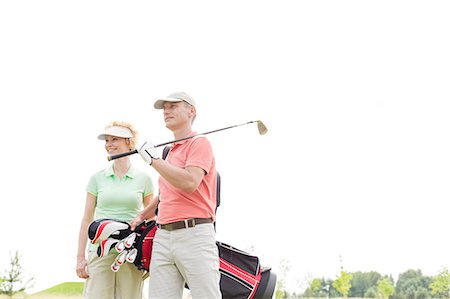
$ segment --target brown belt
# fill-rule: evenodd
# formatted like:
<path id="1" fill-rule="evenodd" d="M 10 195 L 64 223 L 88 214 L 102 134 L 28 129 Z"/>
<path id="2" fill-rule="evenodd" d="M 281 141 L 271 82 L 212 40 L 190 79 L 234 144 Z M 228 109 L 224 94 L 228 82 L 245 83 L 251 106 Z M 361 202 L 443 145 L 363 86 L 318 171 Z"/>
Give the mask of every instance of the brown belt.
<path id="1" fill-rule="evenodd" d="M 158 229 L 164 229 L 169 231 L 186 228 L 196 226 L 197 224 L 212 223 L 212 219 L 210 218 L 190 218 L 192 219 L 188 219 L 181 221 L 165 224 L 157 224 Z"/>

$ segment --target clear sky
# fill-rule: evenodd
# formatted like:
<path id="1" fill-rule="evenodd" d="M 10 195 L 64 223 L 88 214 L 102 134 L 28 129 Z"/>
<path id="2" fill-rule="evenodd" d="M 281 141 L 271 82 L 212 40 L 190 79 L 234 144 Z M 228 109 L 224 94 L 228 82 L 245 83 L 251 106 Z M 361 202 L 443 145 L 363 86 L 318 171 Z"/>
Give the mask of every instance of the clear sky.
<path id="1" fill-rule="evenodd" d="M 25 269 L 36 277 L 35 291 L 66 281 L 76 281 L 75 268 L 78 231 L 85 202 L 85 187 L 91 174 L 108 165 L 103 143 L 95 138 L 109 121 L 122 120 L 134 123 L 141 134 L 141 141 L 147 140 L 156 144 L 174 139 L 163 123 L 161 112 L 152 108 L 153 101 L 174 91 L 185 90 L 197 100 L 198 114 L 194 129 L 201 132 L 260 119 L 270 129 L 267 135 L 259 136 L 255 125 L 245 126 L 209 135 L 214 148 L 218 169 L 222 175 L 222 205 L 218 211 L 217 240 L 257 253 L 262 263 L 277 270 L 282 260 L 290 262 L 289 288 L 303 288 L 310 277 L 336 278 L 342 264 L 347 271 L 374 271 L 395 276 L 409 269 L 420 269 L 427 275 L 435 275 L 444 266 L 450 267 L 450 251 L 448 210 L 450 171 L 450 87 L 450 4 L 445 1 L 231 1 L 222 2 L 202 1 L 127 2 L 119 1 L 0 1 L 0 110 L 2 171 L 0 175 L 2 244 L 0 248 L 0 264 L 3 269 L 9 261 L 9 251 L 20 250 Z M 156 183 L 157 174 L 135 155 L 131 160 L 140 169 L 147 169 Z"/>

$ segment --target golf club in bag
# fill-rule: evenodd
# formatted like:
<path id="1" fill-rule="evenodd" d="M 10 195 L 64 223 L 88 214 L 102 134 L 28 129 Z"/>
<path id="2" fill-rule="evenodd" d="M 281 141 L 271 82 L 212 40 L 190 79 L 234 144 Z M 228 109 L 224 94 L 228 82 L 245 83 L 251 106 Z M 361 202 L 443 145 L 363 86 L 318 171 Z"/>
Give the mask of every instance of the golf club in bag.
<path id="1" fill-rule="evenodd" d="M 220 289 L 222 294 L 222 298 L 249 299 L 267 299 L 271 298 L 275 290 L 276 282 L 276 274 L 268 267 L 261 267 L 258 257 L 245 252 L 222 242 L 215 242 L 218 248 L 220 265 L 219 270 L 221 275 L 220 282 Z M 149 272 L 153 241 L 157 228 L 155 221 L 141 223 L 135 230 L 137 235 L 135 247 L 138 253 L 134 263 L 138 269 L 144 270 L 146 274 Z M 187 289 L 190 286 L 186 285 Z"/>
<path id="2" fill-rule="evenodd" d="M 220 289 L 222 294 L 222 298 L 247 299 L 267 299 L 271 298 L 275 290 L 276 282 L 276 274 L 272 272 L 270 267 L 261 267 L 258 257 L 245 252 L 227 244 L 220 242 L 215 242 L 218 248 L 220 265 L 219 270 L 221 275 L 220 282 Z M 153 241 L 157 228 L 155 221 L 144 222 L 138 225 L 133 233 L 130 227 L 116 231 L 111 231 L 110 227 L 123 227 L 116 225 L 124 222 L 108 219 L 100 219 L 91 223 L 89 227 L 89 238 L 93 241 L 95 236 L 101 235 L 105 229 L 110 231 L 110 235 L 103 234 L 104 239 L 97 238 L 95 243 L 101 243 L 108 240 L 115 240 L 118 245 L 121 242 L 126 242 L 132 235 L 133 243 L 121 251 L 111 267 L 112 271 L 116 272 L 120 270 L 120 266 L 125 262 L 133 263 L 138 269 L 144 271 L 143 279 L 147 278 L 150 267 Z M 97 253 L 99 257 L 106 256 L 113 247 L 111 245 L 101 256 L 99 250 Z M 133 257 L 132 261 L 128 257 L 131 253 Z"/>
<path id="3" fill-rule="evenodd" d="M 155 221 L 143 222 L 137 226 L 133 233 L 129 224 L 118 220 L 101 218 L 96 220 L 91 223 L 88 229 L 88 236 L 92 244 L 98 244 L 97 255 L 100 257 L 107 256 L 113 247 L 119 254 L 117 258 L 111 266 L 112 271 L 117 272 L 122 264 L 126 261 L 135 265 L 140 270 L 144 270 L 148 273 L 154 236 L 156 231 L 156 225 Z"/>

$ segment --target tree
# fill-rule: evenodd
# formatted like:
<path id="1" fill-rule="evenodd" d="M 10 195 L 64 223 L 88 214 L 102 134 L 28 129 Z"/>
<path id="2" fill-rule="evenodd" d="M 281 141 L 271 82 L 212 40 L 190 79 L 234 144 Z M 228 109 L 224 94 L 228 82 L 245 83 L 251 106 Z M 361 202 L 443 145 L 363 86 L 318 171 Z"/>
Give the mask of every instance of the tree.
<path id="1" fill-rule="evenodd" d="M 14 255 L 10 255 L 10 268 L 2 273 L 0 280 L 0 294 L 5 294 L 11 298 L 16 294 L 24 291 L 32 285 L 34 278 L 29 276 L 25 277 L 23 269 L 20 263 L 20 255 L 17 250 Z"/>
<path id="2" fill-rule="evenodd" d="M 275 296 L 277 299 L 280 298 L 288 298 L 289 294 L 286 289 L 286 280 L 287 274 L 290 270 L 290 265 L 289 261 L 285 258 L 283 258 L 280 262 L 280 275 L 277 284 Z"/>
<path id="3" fill-rule="evenodd" d="M 319 294 L 322 289 L 322 282 L 321 280 L 316 278 L 310 284 L 311 293 L 315 296 Z"/>
<path id="4" fill-rule="evenodd" d="M 307 287 L 301 296 L 301 297 L 308 298 L 331 298 L 340 297 L 340 296 L 336 289 L 332 286 L 333 282 L 331 279 L 320 278 L 315 278 L 310 281 L 309 284 L 308 289 Z"/>
<path id="5" fill-rule="evenodd" d="M 324 286 L 324 290 L 325 290 L 327 294 L 327 298 L 332 298 L 339 297 L 340 295 L 340 293 L 334 288 L 333 284 L 333 280 L 331 279 L 326 279 L 323 284 Z"/>
<path id="6" fill-rule="evenodd" d="M 312 298 L 313 297 L 317 298 L 324 297 L 328 294 L 326 293 L 324 293 L 324 288 L 325 286 L 323 285 L 324 281 L 323 279 L 314 278 L 309 284 L 309 287 L 304 291 L 303 296 L 304 297 Z"/>
<path id="7" fill-rule="evenodd" d="M 340 275 L 333 283 L 333 287 L 345 298 L 349 297 L 348 296 L 349 291 L 351 287 L 352 274 L 347 273 L 343 270 L 342 269 Z"/>
<path id="8" fill-rule="evenodd" d="M 385 278 L 380 279 L 377 284 L 377 290 L 382 299 L 387 298 L 388 298 L 395 292 L 395 288 L 392 281 L 387 277 L 383 277 Z"/>
<path id="9" fill-rule="evenodd" d="M 414 270 L 410 269 L 400 274 L 396 284 L 395 298 L 417 299 L 419 295 L 424 297 L 424 293 L 427 291 L 431 278 L 423 275 L 422 274 L 421 270 Z"/>
<path id="10" fill-rule="evenodd" d="M 447 268 L 443 268 L 438 274 L 437 276 L 433 277 L 429 287 L 431 290 L 431 294 L 437 296 L 441 298 L 450 298 L 450 274 Z"/>
<path id="11" fill-rule="evenodd" d="M 364 298 L 377 298 L 379 296 L 378 293 L 377 289 L 375 287 L 371 287 L 368 289 L 367 290 L 364 295 Z"/>
<path id="12" fill-rule="evenodd" d="M 415 295 L 415 299 L 426 299 L 431 297 L 429 297 L 429 293 L 428 289 L 427 289 L 423 287 L 419 287 Z"/>
<path id="13" fill-rule="evenodd" d="M 358 272 L 360 271 L 352 273 L 353 278 L 352 276 L 351 288 L 349 293 L 349 297 L 363 297 L 367 294 L 366 293 L 369 288 L 376 287 L 377 283 L 382 276 L 377 272 L 372 271 L 370 272 Z"/>

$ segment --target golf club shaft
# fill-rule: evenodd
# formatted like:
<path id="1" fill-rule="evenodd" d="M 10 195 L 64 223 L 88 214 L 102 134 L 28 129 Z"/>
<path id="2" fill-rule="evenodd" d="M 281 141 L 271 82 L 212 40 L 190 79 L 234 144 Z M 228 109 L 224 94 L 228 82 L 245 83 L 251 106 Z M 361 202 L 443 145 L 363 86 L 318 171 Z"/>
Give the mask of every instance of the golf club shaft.
<path id="1" fill-rule="evenodd" d="M 189 139 L 193 138 L 200 135 L 205 135 L 225 130 L 245 125 L 257 122 L 261 124 L 261 121 L 252 121 L 245 123 L 231 126 L 214 130 L 203 133 L 196 134 L 194 135 L 179 139 L 159 144 L 154 146 L 155 148 L 170 144 Z M 110 161 L 119 158 L 138 153 L 138 150 L 135 149 L 135 150 L 115 155 L 109 156 L 108 159 Z"/>

